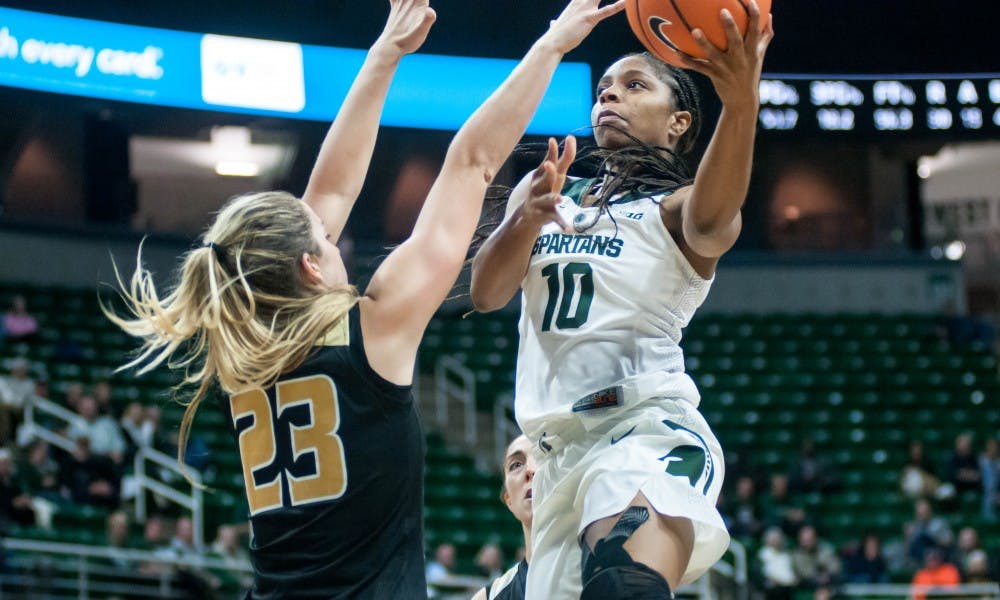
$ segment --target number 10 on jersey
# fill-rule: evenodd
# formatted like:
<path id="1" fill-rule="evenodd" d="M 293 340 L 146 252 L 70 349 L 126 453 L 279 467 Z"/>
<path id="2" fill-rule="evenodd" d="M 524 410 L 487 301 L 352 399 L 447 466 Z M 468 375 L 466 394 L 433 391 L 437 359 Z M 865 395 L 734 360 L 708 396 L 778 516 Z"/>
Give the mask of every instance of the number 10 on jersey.
<path id="1" fill-rule="evenodd" d="M 587 263 L 571 262 L 564 265 L 557 263 L 550 264 L 541 270 L 541 274 L 548 282 L 548 298 L 542 322 L 542 332 L 550 331 L 554 320 L 557 329 L 575 329 L 580 327 L 587 321 L 594 293 L 594 285 L 592 267 Z"/>

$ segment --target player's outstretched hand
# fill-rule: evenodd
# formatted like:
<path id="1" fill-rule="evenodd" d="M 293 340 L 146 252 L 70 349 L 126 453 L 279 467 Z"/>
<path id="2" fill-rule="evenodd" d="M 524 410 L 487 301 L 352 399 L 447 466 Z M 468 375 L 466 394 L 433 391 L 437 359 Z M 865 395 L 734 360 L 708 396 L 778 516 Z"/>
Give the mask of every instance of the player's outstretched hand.
<path id="1" fill-rule="evenodd" d="M 681 57 L 685 67 L 701 73 L 709 78 L 724 106 L 735 106 L 747 104 L 756 105 L 763 60 L 768 46 L 774 35 L 772 15 L 762 16 L 756 0 L 751 0 L 748 6 L 749 18 L 746 33 L 742 35 L 731 13 L 725 8 L 720 11 L 720 19 L 726 34 L 728 47 L 723 50 L 714 45 L 700 29 L 693 29 L 692 35 L 708 58 L 700 59 L 685 55 Z M 761 27 L 762 19 L 766 19 L 766 27 Z"/>
<path id="2" fill-rule="evenodd" d="M 548 39 L 553 43 L 556 49 L 564 54 L 575 48 L 589 35 L 596 25 L 605 19 L 624 10 L 625 6 L 625 0 L 618 0 L 603 7 L 599 6 L 601 0 L 571 0 L 557 18 L 551 21 L 549 30 L 542 36 L 542 40 Z"/>
<path id="3" fill-rule="evenodd" d="M 570 228 L 556 208 L 561 201 L 561 191 L 565 181 L 569 167 L 575 158 L 576 148 L 575 136 L 567 136 L 561 155 L 555 138 L 549 138 L 546 157 L 532 175 L 530 183 L 529 194 L 522 207 L 523 218 L 528 222 L 540 228 L 550 222 L 556 222 L 564 232 L 571 232 Z"/>
<path id="4" fill-rule="evenodd" d="M 402 56 L 416 51 L 425 41 L 429 31 L 436 19 L 436 13 L 429 5 L 429 0 L 389 0 L 390 10 L 384 29 L 376 43 L 396 51 Z"/>

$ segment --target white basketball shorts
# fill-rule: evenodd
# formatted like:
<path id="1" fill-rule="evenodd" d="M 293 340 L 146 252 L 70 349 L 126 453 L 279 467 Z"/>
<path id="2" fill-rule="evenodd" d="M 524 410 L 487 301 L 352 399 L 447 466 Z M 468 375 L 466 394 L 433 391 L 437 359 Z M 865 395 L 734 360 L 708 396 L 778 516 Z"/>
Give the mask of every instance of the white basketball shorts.
<path id="1" fill-rule="evenodd" d="M 527 581 L 527 600 L 578 600 L 582 588 L 579 539 L 587 526 L 596 521 L 623 512 L 640 491 L 659 514 L 691 519 L 695 532 L 694 550 L 681 583 L 695 581 L 725 553 L 730 538 L 716 505 L 725 473 L 721 446 L 696 407 L 687 401 L 653 396 L 621 407 L 621 416 L 612 412 L 596 426 L 563 425 L 560 431 L 547 432 L 537 443 L 538 468 L 533 481 L 532 553 Z"/>

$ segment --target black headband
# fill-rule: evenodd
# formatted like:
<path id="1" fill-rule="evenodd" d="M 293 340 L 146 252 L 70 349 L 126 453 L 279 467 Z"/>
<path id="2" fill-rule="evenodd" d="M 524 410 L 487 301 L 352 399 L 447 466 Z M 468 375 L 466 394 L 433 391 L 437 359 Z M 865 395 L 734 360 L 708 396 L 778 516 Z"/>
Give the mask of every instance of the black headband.
<path id="1" fill-rule="evenodd" d="M 224 248 L 214 242 L 205 242 L 204 247 L 210 248 L 213 252 L 220 263 L 225 263 L 226 257 L 226 253 Z"/>

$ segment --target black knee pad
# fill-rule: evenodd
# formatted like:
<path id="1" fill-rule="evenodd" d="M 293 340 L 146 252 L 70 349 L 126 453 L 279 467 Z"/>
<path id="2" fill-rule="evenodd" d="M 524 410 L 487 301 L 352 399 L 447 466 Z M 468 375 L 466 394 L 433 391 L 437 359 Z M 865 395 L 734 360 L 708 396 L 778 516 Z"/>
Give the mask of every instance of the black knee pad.
<path id="1" fill-rule="evenodd" d="M 649 511 L 643 507 L 629 507 L 621 516 L 607 537 L 598 541 L 592 551 L 582 538 L 581 542 L 582 558 L 581 562 L 583 587 L 580 600 L 616 600 L 620 599 L 661 600 L 673 598 L 672 592 L 667 581 L 657 572 L 646 565 L 634 561 L 623 547 L 624 542 L 649 518 Z"/>
<path id="2" fill-rule="evenodd" d="M 609 567 L 600 570 L 584 583 L 580 598 L 582 600 L 670 600 L 673 596 L 669 584 L 659 573 L 641 563 L 634 562 L 630 565 Z"/>
<path id="3" fill-rule="evenodd" d="M 581 568 L 582 581 L 586 582 L 600 569 L 615 566 L 624 566 L 634 563 L 631 557 L 623 547 L 624 542 L 649 518 L 648 508 L 633 506 L 622 513 L 615 525 L 606 537 L 597 541 L 593 551 L 582 537 L 580 543 L 582 553 Z"/>

